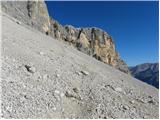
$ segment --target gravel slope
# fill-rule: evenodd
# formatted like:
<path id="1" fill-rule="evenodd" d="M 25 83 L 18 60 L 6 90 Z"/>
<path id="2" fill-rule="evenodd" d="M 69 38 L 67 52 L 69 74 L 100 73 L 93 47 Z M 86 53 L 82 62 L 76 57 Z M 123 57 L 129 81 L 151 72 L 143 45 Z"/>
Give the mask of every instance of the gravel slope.
<path id="1" fill-rule="evenodd" d="M 7 118 L 158 118 L 159 116 L 158 108 L 159 104 L 158 95 L 158 90 L 155 88 L 113 68 L 90 57 L 61 42 L 54 39 L 39 32 L 4 14 L 3 13 L 2 22 L 2 82 L 2 117 Z"/>

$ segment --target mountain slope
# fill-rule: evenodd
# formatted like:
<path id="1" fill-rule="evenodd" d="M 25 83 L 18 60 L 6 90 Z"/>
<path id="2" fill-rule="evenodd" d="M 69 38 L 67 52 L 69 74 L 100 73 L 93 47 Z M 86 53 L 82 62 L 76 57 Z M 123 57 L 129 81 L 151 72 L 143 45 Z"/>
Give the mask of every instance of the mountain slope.
<path id="1" fill-rule="evenodd" d="M 140 79 L 140 80 L 156 87 L 157 88 L 159 88 L 159 64 L 157 63 L 143 63 L 145 64 L 141 64 L 134 67 L 131 67 L 130 69 L 132 76 L 133 76 L 138 79 Z"/>
<path id="2" fill-rule="evenodd" d="M 2 103 L 2 117 L 7 118 L 159 118 L 158 107 L 159 103 L 158 98 L 158 91 L 157 89 L 113 68 L 108 65 L 98 61 L 87 55 L 82 53 L 71 47 L 61 42 L 43 34 L 11 17 L 3 13 L 2 20 L 2 57 L 1 55 L 2 63 L 2 79 L 1 83 L 2 89 L 2 93 L 1 97 Z"/>
<path id="3" fill-rule="evenodd" d="M 52 18 L 50 18 L 48 12 L 47 7 L 44 1 L 42 0 L 34 1 L 30 1 L 26 0 L 28 1 L 3 1 L 1 2 L 2 10 L 6 13 L 15 18 L 26 24 L 58 40 L 61 40 L 66 42 L 73 46 L 80 51 L 97 59 L 98 60 L 110 65 L 128 74 L 129 74 L 129 70 L 126 63 L 120 58 L 120 56 L 116 50 L 114 42 L 112 38 L 109 34 L 102 30 L 98 28 L 93 27 L 89 28 L 76 28 L 70 25 L 63 26 L 55 20 Z"/>

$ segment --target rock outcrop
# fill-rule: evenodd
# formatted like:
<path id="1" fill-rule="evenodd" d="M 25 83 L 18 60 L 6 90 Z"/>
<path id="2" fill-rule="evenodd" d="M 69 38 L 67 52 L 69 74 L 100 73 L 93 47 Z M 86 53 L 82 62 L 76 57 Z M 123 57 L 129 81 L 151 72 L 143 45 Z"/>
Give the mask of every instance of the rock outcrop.
<path id="1" fill-rule="evenodd" d="M 128 67 L 124 61 L 120 59 L 120 57 L 117 52 L 115 48 L 115 46 L 112 37 L 109 35 L 104 31 L 98 28 L 74 28 L 73 26 L 69 25 L 63 26 L 57 22 L 57 21 L 52 18 L 49 17 L 46 5 L 43 1 L 3 1 L 2 4 L 2 10 L 10 15 L 31 26 L 46 34 L 51 36 L 56 39 L 65 41 L 72 45 L 84 53 L 94 57 L 95 58 L 118 69 L 126 73 L 129 73 Z"/>
<path id="2" fill-rule="evenodd" d="M 35 1 L 1 1 L 1 5 L 2 11 L 6 12 L 8 14 L 13 17 L 34 28 L 39 30 L 40 31 L 44 33 L 48 33 L 50 29 L 50 19 L 48 13 L 48 11 L 46 5 L 43 0 L 39 0 Z"/>
<path id="3" fill-rule="evenodd" d="M 67 41 L 74 45 L 77 49 L 85 53 L 94 57 L 99 60 L 116 68 L 126 73 L 129 73 L 127 66 L 123 60 L 121 60 L 117 52 L 116 51 L 114 43 L 112 39 L 112 37 L 102 30 L 98 28 L 85 28 L 77 29 L 73 27 L 69 26 L 65 26 L 66 32 L 67 30 L 67 35 L 65 41 Z"/>

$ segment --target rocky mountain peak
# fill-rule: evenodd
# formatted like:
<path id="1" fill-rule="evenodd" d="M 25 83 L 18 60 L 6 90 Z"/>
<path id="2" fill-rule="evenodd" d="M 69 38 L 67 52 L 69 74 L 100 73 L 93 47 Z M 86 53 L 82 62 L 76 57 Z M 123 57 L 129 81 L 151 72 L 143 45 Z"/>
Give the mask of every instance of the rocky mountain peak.
<path id="1" fill-rule="evenodd" d="M 131 72 L 131 75 L 136 78 L 151 85 L 157 87 L 155 88 L 159 88 L 159 63 L 144 63 L 142 64 L 136 65 L 135 67 L 131 67 L 129 68 Z"/>

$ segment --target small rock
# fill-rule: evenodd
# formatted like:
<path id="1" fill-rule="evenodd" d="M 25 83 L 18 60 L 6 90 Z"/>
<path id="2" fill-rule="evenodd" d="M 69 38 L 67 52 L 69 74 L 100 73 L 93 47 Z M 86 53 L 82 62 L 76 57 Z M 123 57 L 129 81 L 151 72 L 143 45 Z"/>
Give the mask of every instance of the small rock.
<path id="1" fill-rule="evenodd" d="M 122 92 L 122 88 L 118 87 L 114 89 L 116 90 L 114 91 L 121 92 Z"/>
<path id="2" fill-rule="evenodd" d="M 126 106 L 123 106 L 124 111 L 125 110 L 129 110 L 129 107 L 125 105 Z"/>
<path id="3" fill-rule="evenodd" d="M 107 119 L 108 119 L 108 116 L 105 116 L 102 118 Z"/>
<path id="4" fill-rule="evenodd" d="M 47 80 L 48 76 L 46 73 L 44 76 L 43 74 L 43 80 Z"/>
<path id="5" fill-rule="evenodd" d="M 85 75 L 89 75 L 89 72 L 85 71 L 81 71 L 81 73 Z"/>
<path id="6" fill-rule="evenodd" d="M 64 93 L 61 93 L 60 96 L 63 97 L 64 97 Z"/>
<path id="7" fill-rule="evenodd" d="M 44 55 L 44 53 L 42 52 L 39 53 L 40 55 Z"/>
<path id="8" fill-rule="evenodd" d="M 17 24 L 21 24 L 21 22 L 20 21 L 16 21 Z"/>
<path id="9" fill-rule="evenodd" d="M 73 95 L 70 91 L 66 91 L 65 96 L 68 97 L 75 97 Z"/>
<path id="10" fill-rule="evenodd" d="M 56 94 L 60 94 L 60 91 L 57 90 L 56 89 L 54 93 Z"/>
<path id="11" fill-rule="evenodd" d="M 77 88 L 73 88 L 73 91 L 76 93 L 78 93 L 78 89 Z"/>
<path id="12" fill-rule="evenodd" d="M 136 102 L 133 100 L 129 102 L 132 104 L 134 104 Z"/>
<path id="13" fill-rule="evenodd" d="M 129 94 L 133 95 L 131 94 L 133 94 L 133 90 L 130 89 L 129 92 Z"/>
<path id="14" fill-rule="evenodd" d="M 11 61 L 15 62 L 17 60 L 14 59 Z"/>
<path id="15" fill-rule="evenodd" d="M 142 98 L 137 98 L 136 100 L 139 102 L 143 103 L 147 103 L 147 100 L 146 100 Z"/>
<path id="16" fill-rule="evenodd" d="M 147 116 L 143 116 L 144 120 L 145 119 L 149 118 Z"/>
<path id="17" fill-rule="evenodd" d="M 155 104 L 154 100 L 149 100 L 148 103 L 153 104 Z"/>
<path id="18" fill-rule="evenodd" d="M 54 107 L 53 110 L 56 111 L 56 107 Z"/>
<path id="19" fill-rule="evenodd" d="M 56 99 L 59 101 L 61 101 L 61 98 L 58 96 L 56 96 Z"/>
<path id="20" fill-rule="evenodd" d="M 27 65 L 25 65 L 25 69 L 26 68 L 28 72 L 33 73 L 35 73 L 36 69 L 37 68 Z"/>
<path id="21" fill-rule="evenodd" d="M 80 72 L 76 72 L 77 75 L 81 75 L 83 73 Z"/>
<path id="22" fill-rule="evenodd" d="M 8 82 L 12 84 L 15 82 L 13 81 Z"/>
<path id="23" fill-rule="evenodd" d="M 61 76 L 58 74 L 56 74 L 56 77 L 59 78 Z"/>
<path id="24" fill-rule="evenodd" d="M 153 97 L 149 95 L 148 98 L 152 99 L 151 98 Z"/>
<path id="25" fill-rule="evenodd" d="M 23 96 L 25 97 L 23 98 L 28 99 L 28 96 L 26 95 Z"/>
<path id="26" fill-rule="evenodd" d="M 49 51 L 54 52 L 54 50 L 52 49 Z"/>
<path id="27" fill-rule="evenodd" d="M 8 56 L 5 56 L 5 59 L 8 60 Z"/>

